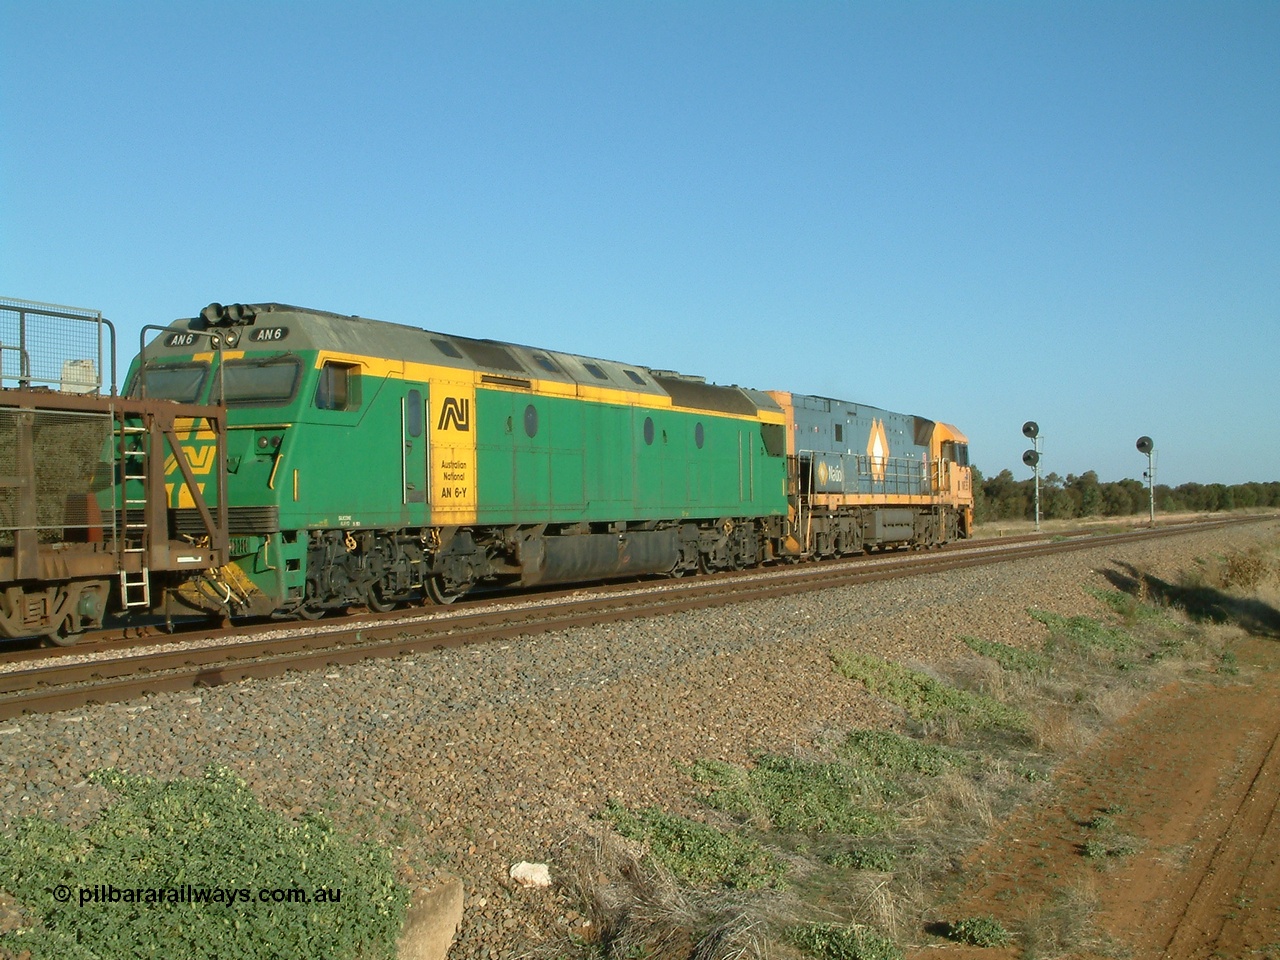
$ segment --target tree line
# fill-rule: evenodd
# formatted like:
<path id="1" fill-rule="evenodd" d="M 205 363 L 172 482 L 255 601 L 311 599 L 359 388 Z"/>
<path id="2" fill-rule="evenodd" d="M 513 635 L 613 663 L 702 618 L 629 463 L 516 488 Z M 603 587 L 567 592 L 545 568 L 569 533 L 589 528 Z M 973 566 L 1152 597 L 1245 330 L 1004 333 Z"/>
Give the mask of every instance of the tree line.
<path id="1" fill-rule="evenodd" d="M 1145 483 L 1132 479 L 1102 483 L 1094 470 L 1078 475 L 1068 474 L 1065 479 L 1054 472 L 1042 477 L 1040 483 L 1040 515 L 1042 519 L 1067 519 L 1092 516 L 1123 516 L 1148 512 L 1149 496 Z M 1185 483 L 1176 487 L 1160 484 L 1155 485 L 1155 507 L 1158 512 L 1219 511 L 1253 507 L 1280 507 L 1280 481 L 1228 485 Z M 991 478 L 984 478 L 978 468 L 973 468 L 976 522 L 1034 518 L 1035 479 L 1017 480 L 1008 468 Z"/>

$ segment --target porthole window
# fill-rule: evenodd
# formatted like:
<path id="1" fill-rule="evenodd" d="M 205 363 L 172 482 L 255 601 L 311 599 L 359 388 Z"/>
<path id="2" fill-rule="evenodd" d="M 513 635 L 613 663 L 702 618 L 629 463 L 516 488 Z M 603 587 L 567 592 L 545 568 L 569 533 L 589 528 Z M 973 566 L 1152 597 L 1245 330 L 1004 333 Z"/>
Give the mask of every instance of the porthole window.
<path id="1" fill-rule="evenodd" d="M 655 430 L 654 423 L 651 417 L 646 417 L 643 426 L 645 443 L 652 446 L 655 436 Z"/>
<path id="2" fill-rule="evenodd" d="M 705 439 L 704 430 L 704 425 L 699 421 L 695 426 L 694 436 L 697 449 L 703 449 Z"/>
<path id="3" fill-rule="evenodd" d="M 536 436 L 538 429 L 538 416 L 537 411 L 534 405 L 531 404 L 526 407 L 524 414 L 524 425 L 525 431 L 528 437 L 532 438 Z"/>

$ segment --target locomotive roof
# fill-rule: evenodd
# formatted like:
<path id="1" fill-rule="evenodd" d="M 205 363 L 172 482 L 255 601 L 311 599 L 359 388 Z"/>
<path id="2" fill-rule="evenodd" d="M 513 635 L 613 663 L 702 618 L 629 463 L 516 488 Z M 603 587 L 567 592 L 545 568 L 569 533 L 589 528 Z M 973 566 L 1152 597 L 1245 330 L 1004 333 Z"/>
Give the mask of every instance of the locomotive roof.
<path id="1" fill-rule="evenodd" d="M 668 371 L 500 341 L 464 337 L 407 325 L 275 303 L 244 305 L 209 305 L 198 317 L 175 321 L 168 329 L 221 334 L 225 346 L 233 349 L 320 350 L 478 371 L 498 380 L 548 380 L 671 398 L 674 405 L 751 416 L 759 410 L 782 411 L 775 399 L 761 391 L 706 383 L 705 379 Z M 192 353 L 192 346 L 169 346 L 167 333 L 159 334 L 146 349 L 149 358 Z"/>

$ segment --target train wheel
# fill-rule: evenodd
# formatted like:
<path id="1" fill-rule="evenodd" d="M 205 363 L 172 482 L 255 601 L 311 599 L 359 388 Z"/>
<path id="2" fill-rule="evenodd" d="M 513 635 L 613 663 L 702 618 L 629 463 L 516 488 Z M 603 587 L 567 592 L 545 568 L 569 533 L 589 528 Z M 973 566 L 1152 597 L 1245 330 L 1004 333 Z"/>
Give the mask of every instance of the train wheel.
<path id="1" fill-rule="evenodd" d="M 63 620 L 57 629 L 46 635 L 51 644 L 60 647 L 69 647 L 75 645 L 83 635 L 82 631 L 71 631 L 69 618 Z"/>
<path id="2" fill-rule="evenodd" d="M 441 577 L 431 577 L 426 582 L 425 587 L 427 595 L 431 602 L 437 605 L 448 605 L 457 600 L 463 594 L 445 589 Z"/>
<path id="3" fill-rule="evenodd" d="M 375 583 L 368 590 L 365 597 L 366 602 L 370 609 L 376 612 L 383 613 L 393 610 L 401 599 L 397 597 L 387 597 L 379 584 Z"/>
<path id="4" fill-rule="evenodd" d="M 308 578 L 306 585 L 306 596 L 303 602 L 297 607 L 295 611 L 300 618 L 312 621 L 318 620 L 325 616 L 328 610 L 317 602 L 315 594 L 316 590 L 316 583 Z"/>

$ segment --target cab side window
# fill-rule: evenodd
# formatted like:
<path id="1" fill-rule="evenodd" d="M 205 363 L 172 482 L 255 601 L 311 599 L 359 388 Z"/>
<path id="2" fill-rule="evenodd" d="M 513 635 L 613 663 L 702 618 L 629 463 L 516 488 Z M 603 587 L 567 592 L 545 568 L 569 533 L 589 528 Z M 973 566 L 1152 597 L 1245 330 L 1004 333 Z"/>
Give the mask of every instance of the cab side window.
<path id="1" fill-rule="evenodd" d="M 346 411 L 358 409 L 361 403 L 359 365 L 326 360 L 321 369 L 319 381 L 315 396 L 315 405 L 318 409 Z"/>

